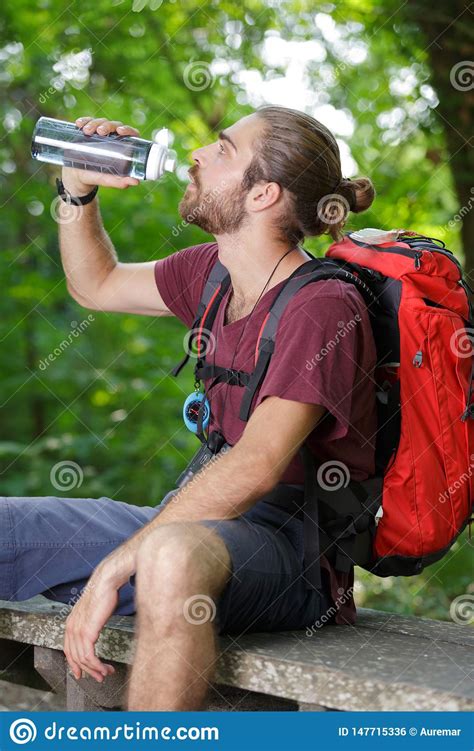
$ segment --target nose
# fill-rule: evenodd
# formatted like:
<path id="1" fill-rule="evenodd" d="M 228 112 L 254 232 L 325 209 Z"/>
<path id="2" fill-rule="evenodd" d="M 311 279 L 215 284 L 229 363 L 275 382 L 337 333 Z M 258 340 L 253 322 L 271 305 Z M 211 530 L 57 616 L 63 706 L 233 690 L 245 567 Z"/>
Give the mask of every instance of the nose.
<path id="1" fill-rule="evenodd" d="M 206 156 L 208 148 L 208 145 L 204 145 L 192 151 L 191 155 L 192 159 L 196 162 L 197 166 L 201 167 L 205 165 Z"/>
<path id="2" fill-rule="evenodd" d="M 196 164 L 197 166 L 201 166 L 202 160 L 202 155 L 203 147 L 201 147 L 191 152 L 191 157 Z"/>

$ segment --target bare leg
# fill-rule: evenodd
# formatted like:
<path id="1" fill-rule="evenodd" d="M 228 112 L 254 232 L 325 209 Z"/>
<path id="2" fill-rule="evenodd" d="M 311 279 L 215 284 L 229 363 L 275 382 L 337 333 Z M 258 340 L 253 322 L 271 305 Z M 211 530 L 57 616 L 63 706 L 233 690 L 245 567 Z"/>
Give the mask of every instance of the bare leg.
<path id="1" fill-rule="evenodd" d="M 195 710 L 201 707 L 212 679 L 216 657 L 214 620 L 217 600 L 231 574 L 231 559 L 225 544 L 214 531 L 196 523 L 173 523 L 157 528 L 143 543 L 138 553 L 136 579 L 137 640 L 134 662 L 130 677 L 127 701 L 127 710 Z"/>

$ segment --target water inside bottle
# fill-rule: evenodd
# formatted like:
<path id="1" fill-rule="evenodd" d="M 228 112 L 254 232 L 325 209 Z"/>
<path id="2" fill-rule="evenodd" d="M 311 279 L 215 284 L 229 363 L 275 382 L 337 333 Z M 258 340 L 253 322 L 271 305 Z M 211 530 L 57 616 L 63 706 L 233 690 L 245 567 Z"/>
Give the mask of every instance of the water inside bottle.
<path id="1" fill-rule="evenodd" d="M 106 136 L 95 133 L 88 135 L 74 124 L 50 118 L 39 118 L 33 136 L 31 151 L 33 158 L 61 166 L 114 175 L 120 177 L 128 176 L 142 180 L 147 179 L 154 179 L 155 175 L 147 174 L 147 162 L 151 151 L 154 166 L 158 165 L 156 177 L 160 177 L 163 171 L 175 167 L 172 159 L 164 159 L 166 154 L 171 155 L 164 145 L 159 147 L 151 141 L 133 136 L 121 136 L 113 132 Z M 164 166 L 159 165 L 162 157 Z M 160 152 L 156 153 L 158 147 Z"/>

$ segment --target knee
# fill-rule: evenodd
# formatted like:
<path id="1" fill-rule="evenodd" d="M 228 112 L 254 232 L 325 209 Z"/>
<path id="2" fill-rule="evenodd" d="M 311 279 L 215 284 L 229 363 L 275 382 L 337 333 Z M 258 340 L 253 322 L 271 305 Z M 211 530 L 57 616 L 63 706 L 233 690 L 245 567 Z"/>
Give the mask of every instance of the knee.
<path id="1" fill-rule="evenodd" d="M 218 555 L 214 547 L 217 541 L 210 530 L 192 523 L 171 523 L 159 527 L 148 535 L 140 547 L 137 556 L 137 599 L 159 601 L 181 595 L 198 592 L 218 592 L 220 579 L 225 580 L 226 571 L 230 572 L 229 562 Z"/>
<path id="2" fill-rule="evenodd" d="M 139 549 L 136 568 L 136 608 L 142 625 L 149 620 L 154 629 L 173 629 L 181 624 L 194 623 L 204 624 L 215 619 L 218 597 L 224 586 L 230 571 L 226 574 L 225 568 L 221 568 L 219 573 L 219 561 L 206 539 L 209 531 L 191 524 L 177 523 L 162 526 L 150 533 Z"/>

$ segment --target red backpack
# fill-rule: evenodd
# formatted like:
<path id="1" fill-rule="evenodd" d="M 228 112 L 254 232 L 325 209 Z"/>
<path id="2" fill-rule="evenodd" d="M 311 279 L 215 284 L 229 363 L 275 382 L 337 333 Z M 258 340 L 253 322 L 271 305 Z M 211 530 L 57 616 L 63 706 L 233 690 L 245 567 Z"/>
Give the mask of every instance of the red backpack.
<path id="1" fill-rule="evenodd" d="M 378 277 L 369 283 L 378 300 L 377 309 L 370 310 L 378 363 L 375 378 L 377 385 L 378 432 L 376 442 L 376 473 L 383 476 L 381 516 L 373 538 L 373 560 L 369 569 L 382 575 L 411 575 L 440 559 L 449 549 L 470 520 L 474 491 L 474 405 L 472 399 L 474 370 L 474 313 L 468 296 L 472 291 L 463 278 L 461 266 L 453 254 L 432 239 L 401 230 L 396 241 L 373 245 L 358 241 L 350 234 L 327 250 L 327 257 L 342 260 L 358 267 L 363 277 L 367 268 Z"/>
<path id="2" fill-rule="evenodd" d="M 461 266 L 454 255 L 439 241 L 405 230 L 389 234 L 397 239 L 375 244 L 356 239 L 365 233 L 351 233 L 330 246 L 324 258 L 313 258 L 295 270 L 276 297 L 261 328 L 255 352 L 255 370 L 251 373 L 208 364 L 201 343 L 203 331 L 211 331 L 218 307 L 231 279 L 226 269 L 218 260 L 209 274 L 192 329 L 197 342 L 196 381 L 213 378 L 212 386 L 221 380 L 244 390 L 239 416 L 243 421 L 249 418 L 255 393 L 266 373 L 274 347 L 279 319 L 289 300 L 303 285 L 334 277 L 355 285 L 366 301 L 377 351 L 377 367 L 375 371 L 378 428 L 376 437 L 374 477 L 362 482 L 349 481 L 335 491 L 321 486 L 312 454 L 304 443 L 300 450 L 305 469 L 305 559 L 309 580 L 318 588 L 321 583 L 319 566 L 314 566 L 322 550 L 335 569 L 347 572 L 354 563 L 380 576 L 416 574 L 444 556 L 471 519 L 474 483 L 474 411 L 473 390 L 474 368 L 474 311 L 469 299 L 470 287 L 463 278 Z M 188 359 L 188 354 L 172 372 L 176 376 Z M 201 409 L 198 418 L 198 436 L 202 439 Z"/>

